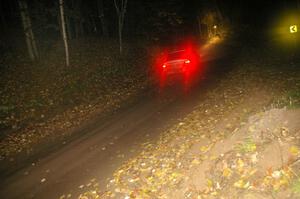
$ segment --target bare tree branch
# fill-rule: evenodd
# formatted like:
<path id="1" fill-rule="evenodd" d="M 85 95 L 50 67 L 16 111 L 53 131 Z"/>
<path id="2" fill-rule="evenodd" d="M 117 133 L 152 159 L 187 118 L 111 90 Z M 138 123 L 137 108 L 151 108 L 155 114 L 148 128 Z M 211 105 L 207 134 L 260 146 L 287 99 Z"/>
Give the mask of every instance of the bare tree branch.
<path id="1" fill-rule="evenodd" d="M 120 14 L 120 10 L 116 1 L 117 0 L 114 0 L 115 7 L 118 15 Z"/>
<path id="2" fill-rule="evenodd" d="M 120 4 L 119 6 L 117 0 L 114 0 L 114 2 L 116 10 L 118 17 L 119 39 L 120 50 L 120 54 L 122 54 L 122 48 L 123 50 L 122 43 L 122 32 L 124 23 L 124 19 L 127 7 L 127 4 L 128 0 L 120 0 L 119 3 Z"/>

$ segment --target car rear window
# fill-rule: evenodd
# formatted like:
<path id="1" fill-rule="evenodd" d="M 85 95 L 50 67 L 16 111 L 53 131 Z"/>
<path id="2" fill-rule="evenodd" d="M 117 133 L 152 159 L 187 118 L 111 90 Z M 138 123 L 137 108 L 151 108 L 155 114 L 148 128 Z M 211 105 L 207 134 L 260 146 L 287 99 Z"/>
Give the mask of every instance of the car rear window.
<path id="1" fill-rule="evenodd" d="M 167 59 L 168 61 L 172 60 L 181 59 L 184 53 L 184 50 L 180 50 L 180 51 L 173 52 L 168 54 L 168 58 Z"/>

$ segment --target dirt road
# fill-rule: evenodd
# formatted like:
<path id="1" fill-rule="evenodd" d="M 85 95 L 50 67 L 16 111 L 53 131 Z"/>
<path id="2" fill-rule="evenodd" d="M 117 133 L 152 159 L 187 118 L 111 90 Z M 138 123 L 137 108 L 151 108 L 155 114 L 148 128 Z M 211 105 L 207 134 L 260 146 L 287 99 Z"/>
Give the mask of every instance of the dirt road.
<path id="1" fill-rule="evenodd" d="M 101 187 L 107 183 L 106 180 L 123 162 L 139 152 L 142 147 L 141 144 L 148 141 L 154 142 L 162 132 L 171 126 L 180 119 L 193 110 L 194 106 L 205 97 L 205 92 L 218 83 L 218 79 L 222 77 L 230 68 L 226 64 L 231 58 L 224 56 L 211 55 L 205 55 L 205 62 L 208 67 L 218 66 L 219 70 L 213 70 L 208 78 L 197 86 L 194 89 L 189 95 L 184 95 L 181 90 L 177 86 L 169 88 L 163 96 L 159 96 L 151 90 L 142 94 L 137 102 L 115 113 L 107 118 L 96 121 L 86 129 L 82 130 L 82 136 L 70 142 L 64 143 L 63 147 L 33 162 L 29 162 L 9 176 L 7 176 L 1 180 L 0 192 L 1 198 L 57 198 L 66 193 L 71 194 L 73 196 L 80 192 L 81 185 L 86 183 L 93 179 L 98 179 Z"/>

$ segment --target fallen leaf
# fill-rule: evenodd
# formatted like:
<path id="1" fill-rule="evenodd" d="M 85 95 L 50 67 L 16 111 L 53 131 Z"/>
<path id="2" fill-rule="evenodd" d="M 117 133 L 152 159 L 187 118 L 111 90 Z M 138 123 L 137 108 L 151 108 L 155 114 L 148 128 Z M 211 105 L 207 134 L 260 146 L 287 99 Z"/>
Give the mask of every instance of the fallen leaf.
<path id="1" fill-rule="evenodd" d="M 257 157 L 258 153 L 257 152 L 253 154 L 252 154 L 250 158 L 251 158 L 251 162 L 255 164 L 258 162 L 258 158 Z"/>
<path id="2" fill-rule="evenodd" d="M 84 188 L 84 185 L 80 185 L 79 187 L 80 189 Z"/>
<path id="3" fill-rule="evenodd" d="M 207 185 L 209 188 L 213 187 L 213 181 L 211 179 L 207 179 Z"/>
<path id="4" fill-rule="evenodd" d="M 200 162 L 199 160 L 195 158 L 192 162 L 193 165 L 197 165 L 201 163 Z"/>
<path id="5" fill-rule="evenodd" d="M 297 156 L 299 155 L 299 148 L 296 146 L 291 146 L 289 149 L 289 151 L 292 155 Z"/>
<path id="6" fill-rule="evenodd" d="M 271 176 L 276 179 L 279 179 L 281 176 L 281 171 L 274 171 Z"/>
<path id="7" fill-rule="evenodd" d="M 221 174 L 225 177 L 230 177 L 232 174 L 232 170 L 230 168 L 226 168 L 223 170 L 223 174 Z"/>

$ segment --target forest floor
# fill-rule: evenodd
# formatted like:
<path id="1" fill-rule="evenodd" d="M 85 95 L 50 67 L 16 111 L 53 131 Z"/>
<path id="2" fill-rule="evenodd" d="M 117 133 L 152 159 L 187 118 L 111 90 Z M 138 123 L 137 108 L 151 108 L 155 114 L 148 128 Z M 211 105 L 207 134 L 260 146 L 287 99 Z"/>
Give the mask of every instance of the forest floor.
<path id="1" fill-rule="evenodd" d="M 1 60 L 0 99 L 0 161 L 6 161 L 13 162 L 18 155 L 29 155 L 35 152 L 35 148 L 42 143 L 52 141 L 69 137 L 74 132 L 72 131 L 100 114 L 106 114 L 119 108 L 125 101 L 132 100 L 137 93 L 144 89 L 147 84 L 145 77 L 147 73 L 146 63 L 148 59 L 146 52 L 135 46 L 135 48 L 126 48 L 122 57 L 119 54 L 117 44 L 109 41 L 92 41 L 87 41 L 71 42 L 71 63 L 70 67 L 65 67 L 64 63 L 62 46 L 53 46 L 47 53 L 47 57 L 43 57 L 35 63 L 30 62 L 21 56 L 4 55 Z"/>
<path id="2" fill-rule="evenodd" d="M 82 185 L 83 191 L 79 198 L 83 199 L 90 198 L 171 198 L 176 199 L 189 198 L 193 199 L 212 198 L 243 198 L 247 199 L 262 198 L 300 198 L 300 108 L 300 85 L 299 58 L 268 48 L 257 50 L 257 47 L 244 47 L 233 63 L 235 69 L 226 75 L 217 87 L 209 92 L 207 98 L 198 105 L 193 111 L 174 126 L 162 134 L 156 143 L 144 143 L 144 149 L 140 154 L 126 162 L 114 172 L 114 176 L 109 181 L 106 188 L 98 187 L 95 179 L 86 185 Z M 68 195 L 62 195 L 62 199 Z"/>

